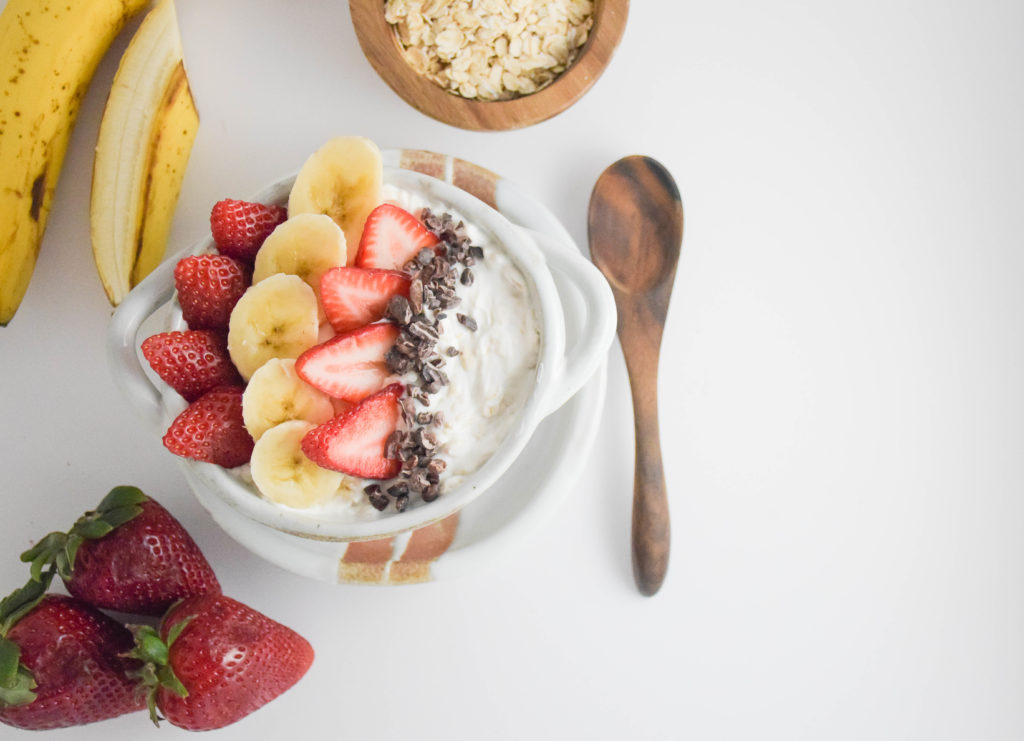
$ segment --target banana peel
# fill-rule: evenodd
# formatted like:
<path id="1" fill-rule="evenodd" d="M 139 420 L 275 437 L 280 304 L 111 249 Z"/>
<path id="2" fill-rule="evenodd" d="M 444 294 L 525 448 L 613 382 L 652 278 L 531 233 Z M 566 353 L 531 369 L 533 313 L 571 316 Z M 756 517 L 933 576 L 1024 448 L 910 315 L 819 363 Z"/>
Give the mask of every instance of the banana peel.
<path id="1" fill-rule="evenodd" d="M 118 305 L 129 291 L 156 267 L 163 258 L 183 180 L 200 121 L 184 67 L 182 45 L 173 0 L 160 0 L 146 16 L 123 55 L 102 116 L 94 163 L 90 207 L 90 226 L 93 255 L 102 285 L 112 305 Z"/>

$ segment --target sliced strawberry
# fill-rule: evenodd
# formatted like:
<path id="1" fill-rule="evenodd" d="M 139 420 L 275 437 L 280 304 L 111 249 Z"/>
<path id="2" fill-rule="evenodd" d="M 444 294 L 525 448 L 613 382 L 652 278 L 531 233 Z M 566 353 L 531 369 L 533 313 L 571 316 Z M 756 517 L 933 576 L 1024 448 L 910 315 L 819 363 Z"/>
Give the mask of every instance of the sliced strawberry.
<path id="1" fill-rule="evenodd" d="M 223 254 L 251 264 L 264 240 L 276 227 L 287 219 L 287 210 L 279 206 L 226 199 L 216 203 L 210 213 L 211 232 L 219 250 Z"/>
<path id="2" fill-rule="evenodd" d="M 348 410 L 355 404 L 339 399 L 332 398 L 331 401 L 334 408 L 334 414 L 336 415 Z"/>
<path id="3" fill-rule="evenodd" d="M 172 453 L 184 457 L 217 464 L 229 468 L 248 462 L 255 442 L 244 426 L 242 414 L 242 387 L 221 387 L 208 392 L 188 406 L 171 424 L 163 438 L 163 443 Z"/>
<path id="4" fill-rule="evenodd" d="M 368 479 L 387 479 L 396 476 L 401 468 L 401 461 L 386 457 L 387 438 L 396 430 L 400 415 L 399 400 L 405 388 L 397 383 L 386 387 L 329 421 L 309 431 L 302 440 L 301 447 L 308 458 L 320 466 Z"/>
<path id="5" fill-rule="evenodd" d="M 375 322 L 385 316 L 389 300 L 396 295 L 408 296 L 410 280 L 398 271 L 348 267 L 334 267 L 322 276 L 320 285 L 321 299 L 326 316 L 336 332 L 345 332 Z"/>
<path id="6" fill-rule="evenodd" d="M 369 325 L 337 336 L 304 352 L 295 362 L 295 369 L 300 378 L 330 396 L 354 403 L 362 400 L 383 386 L 390 374 L 385 357 L 399 335 L 398 327 L 389 323 Z"/>
<path id="7" fill-rule="evenodd" d="M 223 255 L 204 255 L 186 257 L 179 261 L 174 270 L 175 284 L 183 316 L 190 329 L 226 329 L 232 309 L 249 285 L 250 278 L 242 263 Z"/>
<path id="8" fill-rule="evenodd" d="M 423 226 L 415 216 L 393 204 L 382 204 L 374 209 L 368 216 L 363 229 L 355 262 L 356 267 L 401 270 L 406 263 L 416 257 L 421 249 L 435 247 L 439 242 L 438 238 Z"/>
<path id="9" fill-rule="evenodd" d="M 163 380 L 188 401 L 193 401 L 215 387 L 225 385 L 239 385 L 243 383 L 230 358 L 223 332 L 212 330 L 189 330 L 182 332 L 165 332 L 148 337 L 141 345 L 142 352 L 152 368 Z"/>

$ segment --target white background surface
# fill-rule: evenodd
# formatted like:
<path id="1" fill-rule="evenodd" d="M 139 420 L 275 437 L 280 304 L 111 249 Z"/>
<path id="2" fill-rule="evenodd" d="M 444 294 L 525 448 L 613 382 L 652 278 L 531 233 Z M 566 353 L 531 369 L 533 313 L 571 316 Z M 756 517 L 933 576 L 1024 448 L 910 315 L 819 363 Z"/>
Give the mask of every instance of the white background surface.
<path id="1" fill-rule="evenodd" d="M 629 567 L 628 526 L 632 480 L 632 429 L 624 367 L 617 345 L 611 357 L 606 414 L 588 471 L 552 521 L 503 558 L 458 581 L 403 588 L 332 587 L 291 576 L 239 547 L 206 518 L 155 433 L 138 421 L 110 380 L 102 343 L 110 311 L 92 264 L 87 221 L 91 156 L 105 93 L 127 35 L 103 64 L 82 110 L 31 289 L 12 325 L 0 331 L 0 445 L 3 508 L 0 523 L 0 583 L 6 593 L 27 574 L 16 556 L 46 531 L 65 527 L 116 483 L 136 483 L 168 506 L 198 539 L 230 594 L 299 630 L 316 646 L 317 660 L 302 684 L 218 738 L 543 739 L 1019 739 L 1024 733 L 1024 557 L 1021 447 L 1024 442 L 1024 312 L 1022 232 L 1024 5 L 1010 1 L 634 2 L 625 36 L 610 69 L 583 100 L 560 117 L 519 132 L 469 133 L 426 119 L 391 92 L 363 59 L 342 0 L 178 0 L 188 67 L 202 119 L 170 246 L 177 251 L 202 235 L 214 200 L 247 196 L 296 167 L 321 143 L 337 133 L 366 134 L 383 146 L 447 151 L 494 170 L 540 194 L 582 243 L 589 190 L 604 166 L 629 153 L 652 154 L 677 176 L 689 220 L 663 348 L 660 412 L 674 537 L 668 582 L 654 599 L 637 596 Z M 140 714 L 67 733 L 69 739 L 156 734 Z"/>

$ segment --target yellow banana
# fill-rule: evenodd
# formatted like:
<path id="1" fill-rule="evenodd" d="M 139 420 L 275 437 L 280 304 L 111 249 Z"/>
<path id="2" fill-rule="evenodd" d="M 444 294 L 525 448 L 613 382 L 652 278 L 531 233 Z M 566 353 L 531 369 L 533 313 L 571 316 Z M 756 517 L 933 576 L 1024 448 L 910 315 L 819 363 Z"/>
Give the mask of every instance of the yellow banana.
<path id="1" fill-rule="evenodd" d="M 67 2 L 41 2 L 37 0 L 9 0 L 0 15 L 0 326 L 7 324 L 14 315 L 26 291 L 35 264 L 71 132 L 88 85 L 107 48 L 131 16 L 146 6 L 148 0 L 75 0 Z"/>
<path id="2" fill-rule="evenodd" d="M 117 305 L 131 289 L 155 267 L 163 257 L 184 174 L 198 128 L 199 120 L 182 61 L 182 47 L 173 0 L 160 0 L 142 22 L 122 58 L 106 104 L 98 138 L 93 173 L 90 213 L 93 254 L 102 284 L 112 304 Z"/>

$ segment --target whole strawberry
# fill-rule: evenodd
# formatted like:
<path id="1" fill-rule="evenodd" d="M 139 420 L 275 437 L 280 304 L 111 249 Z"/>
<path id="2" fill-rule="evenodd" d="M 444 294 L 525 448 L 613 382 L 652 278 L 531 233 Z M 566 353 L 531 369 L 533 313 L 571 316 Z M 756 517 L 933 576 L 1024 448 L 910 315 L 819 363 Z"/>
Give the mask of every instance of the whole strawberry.
<path id="1" fill-rule="evenodd" d="M 231 311 L 250 283 L 250 277 L 245 267 L 238 261 L 226 256 L 205 254 L 185 257 L 178 262 L 174 271 L 174 278 L 183 317 L 190 329 L 227 329 Z"/>
<path id="2" fill-rule="evenodd" d="M 54 729 L 100 721 L 144 708 L 147 704 L 128 674 L 140 666 L 140 662 L 124 657 L 132 649 L 132 635 L 125 627 L 81 601 L 60 595 L 43 595 L 44 586 L 31 581 L 27 587 L 14 593 L 0 604 L 0 614 L 7 613 L 0 621 L 0 699 L 0 721 L 11 726 L 32 730 Z"/>
<path id="3" fill-rule="evenodd" d="M 132 655 L 147 663 L 139 674 L 150 687 L 149 702 L 151 717 L 157 722 L 157 710 L 173 725 L 192 731 L 217 729 L 240 720 L 286 691 L 302 677 L 311 665 L 315 653 L 309 643 L 297 633 L 244 604 L 225 596 L 212 594 L 190 598 L 172 608 L 161 624 L 159 633 L 147 626 L 134 627 L 137 648 Z"/>
<path id="4" fill-rule="evenodd" d="M 85 513 L 67 533 L 52 532 L 20 557 L 32 563 L 33 578 L 40 578 L 51 563 L 71 594 L 96 607 L 140 615 L 161 616 L 175 601 L 197 594 L 220 593 L 221 589 L 213 570 L 195 542 L 176 519 L 162 506 L 135 487 L 121 486 L 113 489 L 101 502 L 96 510 Z"/>
<path id="5" fill-rule="evenodd" d="M 212 209 L 210 218 L 212 235 L 220 253 L 248 263 L 252 263 L 262 243 L 273 230 L 287 219 L 287 211 L 284 207 L 228 199 L 216 203 Z"/>
<path id="6" fill-rule="evenodd" d="M 193 401 L 215 387 L 225 385 L 239 385 L 243 382 L 231 360 L 227 348 L 226 337 L 223 332 L 212 330 L 190 330 L 182 332 L 165 332 L 152 335 L 142 342 L 141 351 L 153 370 L 169 385 L 188 401 Z"/>
<path id="7" fill-rule="evenodd" d="M 244 424 L 242 412 L 242 387 L 221 387 L 210 391 L 192 403 L 176 417 L 163 437 L 164 446 L 176 455 L 204 462 L 214 463 L 230 469 L 249 461 L 254 447 L 254 441 Z"/>

